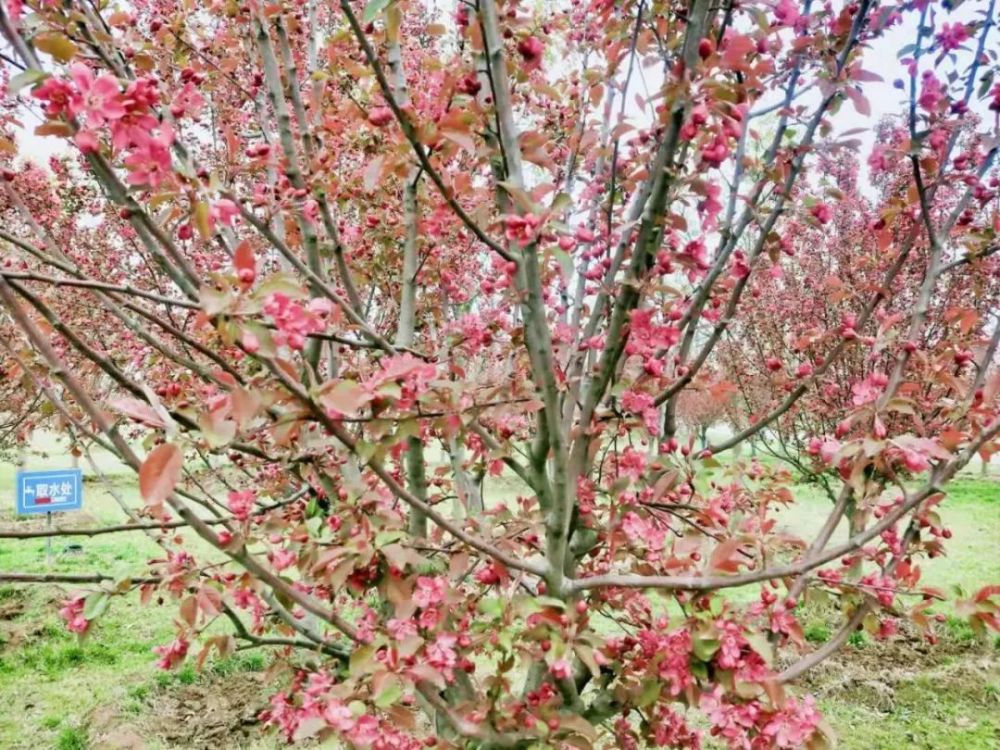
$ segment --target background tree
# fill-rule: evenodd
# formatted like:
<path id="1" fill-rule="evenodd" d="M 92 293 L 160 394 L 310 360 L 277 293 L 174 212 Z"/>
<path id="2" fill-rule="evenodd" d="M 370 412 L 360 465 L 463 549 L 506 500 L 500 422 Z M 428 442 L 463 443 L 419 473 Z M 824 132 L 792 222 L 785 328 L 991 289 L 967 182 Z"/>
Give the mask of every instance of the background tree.
<path id="1" fill-rule="evenodd" d="M 995 304 L 997 108 L 992 0 L 959 21 L 938 5 L 658 2 L 540 4 L 460 2 L 443 14 L 417 1 L 157 3 L 9 2 L 3 5 L 5 198 L 0 290 L 8 355 L 59 415 L 79 450 L 102 445 L 137 472 L 145 506 L 123 510 L 164 545 L 164 558 L 120 581 L 101 571 L 65 580 L 101 585 L 64 603 L 68 627 L 85 633 L 108 603 L 136 587 L 177 600 L 177 639 L 158 648 L 162 668 L 176 667 L 200 641 L 198 660 L 242 646 L 267 648 L 294 667 L 265 717 L 292 739 L 334 733 L 355 747 L 699 746 L 696 713 L 731 747 L 799 747 L 824 740 L 814 701 L 782 689 L 887 611 L 930 628 L 917 560 L 940 551 L 943 487 L 974 454 L 994 450 L 999 430 L 997 381 L 986 377 L 1000 331 L 982 313 Z M 727 451 L 822 402 L 833 387 L 839 421 L 791 430 L 841 477 L 827 522 L 807 544 L 776 533 L 775 513 L 794 500 L 789 473 L 735 457 Z M 871 154 L 886 182 L 870 197 L 847 185 L 851 168 L 823 178 L 856 144 L 843 132 L 866 122 L 875 76 L 867 53 L 902 23 L 915 31 L 904 57 L 902 120 Z M 752 379 L 751 421 L 725 440 L 696 451 L 676 438 L 689 394 L 732 394 Z M 795 615 L 801 600 L 819 589 L 840 599 L 845 623 L 823 647 L 806 653 Z M 29 134 L 61 141 L 67 155 L 44 170 L 24 168 L 16 146 Z M 996 594 L 986 588 L 967 605 L 976 626 L 996 625 Z M 519 483 L 514 500 L 490 491 L 501 473 Z M 757 592 L 746 606 L 725 598 L 727 589 L 750 586 Z M 832 538 L 846 512 L 855 519 L 849 539 Z M 6 571 L 0 580 L 37 580 L 36 574 Z M 810 301 L 811 324 L 791 300 Z M 231 634 L 206 630 L 223 617 Z"/>
<path id="2" fill-rule="evenodd" d="M 897 200 L 910 185 L 906 162 L 889 162 L 881 145 L 867 161 L 872 190 L 878 194 L 865 195 L 859 187 L 857 158 L 837 147 L 821 159 L 822 177 L 817 187 L 838 202 L 838 212 L 826 223 L 811 216 L 798 227 L 782 251 L 799 259 L 795 264 L 782 264 L 752 283 L 751 293 L 759 302 L 737 320 L 720 347 L 728 378 L 739 388 L 738 404 L 730 411 L 738 430 L 772 408 L 775 393 L 787 392 L 821 365 L 842 336 L 857 336 L 863 345 L 845 352 L 796 403 L 756 437 L 767 451 L 818 482 L 834 499 L 840 468 L 829 460 L 834 443 L 823 438 L 839 438 L 850 432 L 858 405 L 866 399 L 864 384 L 875 382 L 891 371 L 902 331 L 896 326 L 916 304 L 913 295 L 930 249 L 925 237 L 918 237 L 886 300 L 861 329 L 857 329 L 856 302 L 877 287 L 894 258 L 884 250 L 900 240 L 920 216 L 887 222 L 881 207 Z M 995 351 L 983 352 L 990 344 L 981 335 L 997 324 L 991 316 L 997 293 L 996 265 L 990 257 L 998 249 L 996 243 L 977 247 L 974 256 L 957 257 L 949 262 L 927 312 L 927 324 L 918 332 L 919 340 L 903 343 L 904 348 L 918 346 L 923 356 L 912 364 L 915 383 L 940 378 L 939 363 L 954 360 L 948 374 L 967 391 L 976 380 L 979 388 L 987 379 L 976 363 L 993 361 Z M 943 185 L 935 194 L 934 211 L 943 216 L 955 210 L 963 191 Z M 877 136 L 880 144 L 898 144 L 905 139 L 906 125 L 901 119 L 882 122 Z M 881 423 L 898 421 L 913 410 L 909 400 L 898 400 L 879 419 Z M 979 148 L 973 137 L 969 143 L 958 140 L 958 148 Z M 983 204 L 996 200 L 995 194 L 982 193 Z M 839 330 L 839 335 L 822 339 L 825 331 Z M 941 405 L 924 401 L 924 408 L 933 410 Z M 970 263 L 972 267 L 959 274 L 953 272 Z"/>

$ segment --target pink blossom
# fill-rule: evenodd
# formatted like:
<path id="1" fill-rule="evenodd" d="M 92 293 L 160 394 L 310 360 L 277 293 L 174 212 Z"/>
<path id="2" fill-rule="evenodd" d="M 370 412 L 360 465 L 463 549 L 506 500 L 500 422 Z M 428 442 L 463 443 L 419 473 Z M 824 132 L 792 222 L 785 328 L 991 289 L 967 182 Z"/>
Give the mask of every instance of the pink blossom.
<path id="1" fill-rule="evenodd" d="M 898 620 L 890 617 L 880 620 L 879 629 L 875 637 L 880 640 L 884 640 L 889 638 L 898 634 L 899 630 Z"/>
<path id="2" fill-rule="evenodd" d="M 433 364 L 425 362 L 408 353 L 385 357 L 380 361 L 380 370 L 363 383 L 366 390 L 374 394 L 385 384 L 394 383 L 401 387 L 396 401 L 396 405 L 401 409 L 410 407 L 419 395 L 426 391 L 430 383 L 437 375 L 437 369 Z"/>
<path id="3" fill-rule="evenodd" d="M 571 667 L 568 661 L 564 659 L 558 659 L 550 665 L 550 672 L 556 680 L 564 680 L 569 678 L 572 672 Z"/>
<path id="4" fill-rule="evenodd" d="M 717 134 L 710 142 L 703 146 L 700 152 L 701 161 L 708 166 L 718 168 L 725 160 L 729 156 L 730 151 L 727 138 L 721 134 Z"/>
<path id="5" fill-rule="evenodd" d="M 386 106 L 378 106 L 370 109 L 368 113 L 368 121 L 377 127 L 383 127 L 389 124 L 394 119 L 394 115 L 391 109 Z"/>
<path id="6" fill-rule="evenodd" d="M 643 474 L 646 468 L 646 456 L 641 452 L 636 450 L 630 446 L 624 450 L 618 458 L 618 468 L 620 475 L 628 477 L 634 480 L 638 480 Z"/>
<path id="7" fill-rule="evenodd" d="M 129 172 L 128 179 L 129 184 L 136 185 L 147 185 L 155 190 L 167 177 L 171 172 L 171 160 L 170 149 L 174 140 L 174 133 L 169 123 L 163 123 L 160 128 L 159 133 L 136 145 L 125 161 L 125 165 Z"/>
<path id="8" fill-rule="evenodd" d="M 631 544 L 655 551 L 661 550 L 665 543 L 666 531 L 632 511 L 628 511 L 622 519 L 621 528 Z"/>
<path id="9" fill-rule="evenodd" d="M 879 603 L 884 607 L 891 607 L 896 595 L 897 583 L 892 577 L 877 573 L 872 573 L 863 577 L 859 583 L 864 587 L 869 587 L 870 593 L 875 596 Z"/>
<path id="10" fill-rule="evenodd" d="M 636 414 L 640 414 L 647 409 L 653 406 L 654 400 L 652 396 L 644 392 L 633 390 L 628 390 L 621 396 L 621 405 L 624 410 Z"/>
<path id="11" fill-rule="evenodd" d="M 242 346 L 248 354 L 253 354 L 259 351 L 260 345 L 259 339 L 251 330 L 243 330 L 240 341 Z"/>
<path id="12" fill-rule="evenodd" d="M 677 696 L 693 683 L 694 679 L 690 669 L 692 641 L 690 632 L 684 629 L 678 629 L 665 635 L 644 630 L 640 637 L 644 650 L 652 646 L 659 661 L 657 672 L 659 679 L 668 683 L 668 692 L 673 696 Z"/>
<path id="13" fill-rule="evenodd" d="M 76 92 L 68 82 L 62 79 L 50 77 L 32 91 L 32 96 L 46 103 L 44 109 L 45 114 L 52 119 L 69 111 L 71 99 L 76 96 Z"/>
<path id="14" fill-rule="evenodd" d="M 327 326 L 324 317 L 314 313 L 297 301 L 280 292 L 274 292 L 266 298 L 263 311 L 273 319 L 280 334 L 280 339 L 288 343 L 289 347 L 295 350 L 301 350 L 304 346 L 306 338 L 311 334 L 322 332 Z"/>
<path id="15" fill-rule="evenodd" d="M 287 548 L 282 548 L 273 552 L 271 558 L 272 564 L 276 570 L 284 570 L 292 566 L 297 561 L 297 555 L 294 551 Z"/>
<path id="16" fill-rule="evenodd" d="M 157 84 L 154 79 L 146 77 L 131 82 L 121 98 L 126 111 L 122 117 L 111 122 L 111 140 L 113 149 L 118 151 L 146 142 L 159 125 L 159 121 L 151 113 L 151 109 L 158 103 Z"/>
<path id="17" fill-rule="evenodd" d="M 774 17 L 780 24 L 789 27 L 794 26 L 797 22 L 800 15 L 797 4 L 792 0 L 779 0 L 774 9 Z"/>
<path id="18" fill-rule="evenodd" d="M 213 202 L 210 209 L 210 216 L 213 221 L 217 221 L 226 226 L 232 226 L 235 218 L 239 216 L 239 209 L 235 203 L 231 200 L 223 198 Z"/>
<path id="19" fill-rule="evenodd" d="M 23 0 L 7 0 L 6 3 L 7 11 L 12 21 L 15 26 L 19 23 L 23 14 L 24 4 Z"/>
<path id="20" fill-rule="evenodd" d="M 452 675 L 452 671 L 458 663 L 458 657 L 454 647 L 457 642 L 457 637 L 449 633 L 442 633 L 437 636 L 436 640 L 426 648 L 426 660 L 429 665 L 442 672 L 449 681 Z"/>
<path id="21" fill-rule="evenodd" d="M 403 620 L 393 618 L 386 623 L 386 627 L 391 636 L 398 641 L 404 640 L 418 634 L 418 628 L 417 624 L 412 618 Z"/>
<path id="22" fill-rule="evenodd" d="M 826 464 L 830 464 L 834 461 L 842 446 L 839 440 L 828 438 L 822 441 L 819 450 L 819 458 Z"/>
<path id="23" fill-rule="evenodd" d="M 447 579 L 442 576 L 435 577 L 423 576 L 417 578 L 417 584 L 413 594 L 413 601 L 417 606 L 425 609 L 440 604 L 444 602 L 445 597 L 448 587 Z"/>
<path id="24" fill-rule="evenodd" d="M 937 34 L 936 39 L 938 43 L 944 51 L 948 52 L 957 49 L 966 41 L 971 37 L 967 27 L 963 24 L 957 22 L 953 23 L 944 22 L 939 33 Z"/>
<path id="25" fill-rule="evenodd" d="M 82 128 L 74 135 L 74 141 L 83 153 L 93 153 L 98 152 L 100 147 L 99 140 L 95 132 L 86 128 Z"/>
<path id="26" fill-rule="evenodd" d="M 156 665 L 161 669 L 171 669 L 183 662 L 186 657 L 190 643 L 185 639 L 179 637 L 166 646 L 158 646 L 153 648 L 153 652 L 161 656 Z"/>
<path id="27" fill-rule="evenodd" d="M 659 747 L 682 748 L 686 750 L 701 750 L 701 732 L 690 728 L 682 716 L 670 707 L 661 705 L 656 710 L 652 724 L 654 728 L 653 738 L 655 745 Z"/>
<path id="28" fill-rule="evenodd" d="M 107 122 L 121 118 L 126 112 L 122 99 L 119 81 L 111 75 L 102 75 L 96 78 L 90 68 L 82 63 L 76 63 L 70 69 L 71 78 L 75 83 L 78 95 L 72 98 L 70 104 L 70 112 L 74 115 L 85 113 L 87 123 L 92 126 L 100 126 Z"/>
<path id="29" fill-rule="evenodd" d="M 529 68 L 537 66 L 540 62 L 544 51 L 544 45 L 536 36 L 530 36 L 518 42 L 517 49 L 520 54 Z"/>
<path id="30" fill-rule="evenodd" d="M 946 100 L 946 95 L 942 85 L 933 72 L 928 70 L 923 72 L 921 91 L 918 100 L 920 107 L 929 113 L 933 113 L 939 110 L 942 101 Z"/>
<path id="31" fill-rule="evenodd" d="M 376 718 L 369 714 L 364 714 L 358 718 L 353 729 L 348 734 L 349 740 L 357 746 L 365 746 L 370 745 L 380 738 L 382 733 Z"/>
<path id="32" fill-rule="evenodd" d="M 323 711 L 323 718 L 329 725 L 339 732 L 343 733 L 348 732 L 353 729 L 356 723 L 355 716 L 348 706 L 338 699 L 330 699 Z"/>
<path id="33" fill-rule="evenodd" d="M 65 620 L 68 630 L 75 633 L 84 634 L 88 629 L 91 622 L 83 617 L 83 610 L 85 605 L 86 595 L 81 593 L 64 600 L 62 608 L 59 611 L 59 616 Z"/>
<path id="34" fill-rule="evenodd" d="M 813 697 L 807 695 L 800 701 L 793 697 L 788 698 L 782 709 L 770 718 L 760 731 L 762 735 L 771 739 L 771 747 L 792 749 L 803 747 L 816 731 L 822 717 L 817 709 Z"/>
<path id="35" fill-rule="evenodd" d="M 759 705 L 755 702 L 740 704 L 727 703 L 724 699 L 722 686 L 716 685 L 712 691 L 703 693 L 700 700 L 699 706 L 706 715 L 713 726 L 713 733 L 722 738 L 730 748 L 750 749 L 749 734 L 756 725 L 761 713 Z"/>
<path id="36" fill-rule="evenodd" d="M 853 402 L 854 406 L 860 406 L 875 401 L 881 394 L 885 386 L 888 382 L 888 378 L 884 374 L 876 372 L 871 374 L 863 381 L 856 383 L 852 386 Z"/>
<path id="37" fill-rule="evenodd" d="M 441 611 L 435 607 L 429 607 L 421 612 L 417 620 L 419 627 L 427 631 L 435 629 L 441 620 Z"/>
<path id="38" fill-rule="evenodd" d="M 903 462 L 908 471 L 915 473 L 921 473 L 930 468 L 930 463 L 927 456 L 915 450 L 905 450 L 903 453 Z"/>
<path id="39" fill-rule="evenodd" d="M 170 112 L 176 118 L 180 118 L 186 115 L 197 118 L 204 104 L 204 98 L 198 91 L 194 83 L 189 81 L 175 96 L 171 103 Z"/>
<path id="40" fill-rule="evenodd" d="M 523 215 L 508 215 L 504 217 L 505 235 L 508 240 L 514 242 L 524 245 L 532 241 L 541 223 L 541 219 L 537 216 L 531 213 Z"/>
<path id="41" fill-rule="evenodd" d="M 888 170 L 890 165 L 887 155 L 886 147 L 880 144 L 876 144 L 873 148 L 868 160 L 868 164 L 873 173 L 877 174 Z"/>
<path id="42" fill-rule="evenodd" d="M 680 340 L 680 329 L 673 325 L 656 323 L 652 321 L 657 311 L 651 309 L 636 310 L 631 313 L 630 320 L 629 336 L 624 352 L 629 356 L 638 355 L 642 356 L 655 354 L 659 350 L 671 347 Z"/>
<path id="43" fill-rule="evenodd" d="M 833 213 L 832 209 L 828 204 L 822 203 L 817 203 L 811 207 L 810 212 L 813 216 L 821 225 L 825 225 L 832 219 Z"/>
<path id="44" fill-rule="evenodd" d="M 227 504 L 232 514 L 237 520 L 246 521 L 253 510 L 257 500 L 256 493 L 252 490 L 244 490 L 242 491 L 229 491 L 227 498 Z"/>

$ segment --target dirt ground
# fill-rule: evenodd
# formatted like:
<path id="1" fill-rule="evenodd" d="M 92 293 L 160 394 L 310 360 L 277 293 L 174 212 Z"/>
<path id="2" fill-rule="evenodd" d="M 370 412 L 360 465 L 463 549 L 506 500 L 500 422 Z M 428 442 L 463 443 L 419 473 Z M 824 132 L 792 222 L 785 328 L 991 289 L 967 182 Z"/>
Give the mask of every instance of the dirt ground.
<path id="1" fill-rule="evenodd" d="M 95 710 L 88 721 L 93 750 L 145 750 L 152 747 L 187 748 L 194 750 L 227 750 L 280 745 L 280 741 L 265 733 L 257 718 L 272 690 L 264 673 L 240 673 L 221 677 L 211 677 L 195 685 L 173 687 L 148 697 L 148 709 L 141 716 L 125 717 L 119 707 L 107 706 Z M 860 703 L 884 713 L 895 711 L 899 686 L 912 686 L 916 680 L 930 680 L 937 690 L 969 692 L 983 690 L 1000 676 L 1000 659 L 992 644 L 979 641 L 963 643 L 948 642 L 931 646 L 911 632 L 885 642 L 867 643 L 864 648 L 848 647 L 815 669 L 802 684 L 818 698 Z"/>
<path id="2" fill-rule="evenodd" d="M 199 750 L 234 750 L 263 737 L 258 716 L 266 704 L 269 691 L 263 673 L 241 673 L 220 677 L 212 677 L 193 685 L 179 686 L 151 696 L 148 715 L 128 718 L 116 705 L 97 708 L 89 717 L 89 732 L 93 750 L 144 750 L 154 743 L 163 747 Z"/>

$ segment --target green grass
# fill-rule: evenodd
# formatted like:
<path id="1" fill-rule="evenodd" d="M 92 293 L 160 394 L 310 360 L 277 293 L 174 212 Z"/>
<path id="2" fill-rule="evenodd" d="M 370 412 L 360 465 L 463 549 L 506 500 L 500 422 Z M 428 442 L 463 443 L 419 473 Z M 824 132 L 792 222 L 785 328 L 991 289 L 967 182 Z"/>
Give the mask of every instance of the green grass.
<path id="1" fill-rule="evenodd" d="M 897 748 L 913 748 L 923 750 L 995 750 L 1000 739 L 1000 722 L 996 719 L 1000 707 L 1000 689 L 995 682 L 986 684 L 940 677 L 919 676 L 893 686 L 889 706 L 875 707 L 869 701 L 837 699 L 822 700 L 820 705 L 828 720 L 836 729 L 842 750 L 893 750 Z"/>
<path id="2" fill-rule="evenodd" d="M 87 736 L 82 730 L 70 728 L 65 728 L 58 736 L 56 742 L 56 750 L 87 750 L 88 746 Z"/>
<path id="3" fill-rule="evenodd" d="M 69 588 L 0 586 L 0 607 L 23 607 L 23 611 L 0 626 L 0 748 L 12 750 L 43 748 L 75 750 L 96 739 L 90 729 L 95 708 L 114 707 L 123 721 L 140 721 L 156 713 L 158 697 L 209 681 L 233 679 L 243 672 L 260 672 L 268 666 L 267 656 L 259 652 L 240 653 L 224 660 L 210 659 L 201 673 L 189 665 L 173 673 L 156 672 L 151 647 L 173 639 L 176 604 L 139 606 L 135 595 L 115 599 L 109 612 L 96 623 L 92 633 L 84 641 L 66 632 L 55 610 Z M 909 676 L 895 678 L 891 706 L 874 705 L 862 690 L 821 694 L 820 704 L 847 750 L 888 750 L 903 747 L 976 750 L 1000 746 L 1000 685 L 987 674 L 940 672 L 941 667 L 912 663 Z M 929 585 L 960 584 L 967 592 L 1000 580 L 1000 482 L 964 477 L 952 484 L 941 514 L 955 535 L 946 546 L 948 556 L 923 564 L 923 581 Z M 70 541 L 82 544 L 82 554 L 56 554 L 53 571 L 142 573 L 150 559 L 162 555 L 162 550 L 140 532 L 111 537 L 67 538 L 56 543 L 57 553 Z M 794 487 L 798 503 L 779 514 L 779 524 L 787 531 L 807 539 L 822 523 L 830 501 L 813 487 Z M 0 540 L 0 570 L 45 571 L 45 542 Z M 974 668 L 984 646 L 965 622 L 951 617 L 940 626 L 943 641 L 965 649 L 955 657 L 954 669 Z M 101 484 L 85 483 L 85 512 L 88 524 L 121 523 L 123 516 L 119 507 Z M 808 610 L 803 620 L 805 638 L 814 645 L 826 642 L 836 624 L 833 612 Z M 143 505 L 131 477 L 108 455 L 97 457 L 103 469 L 111 474 L 122 497 L 135 508 Z M 854 636 L 844 658 L 872 658 L 881 646 L 862 634 Z M 494 502 L 508 500 L 521 491 L 504 477 L 493 480 L 489 498 Z M 50 447 L 49 455 L 31 457 L 29 469 L 67 465 L 57 446 Z M 0 487 L 11 487 L 14 467 L 0 464 Z M 280 746 L 270 739 L 252 745 L 259 748 Z M 0 517 L 8 524 L 11 516 L 0 508 Z M 837 540 L 846 537 L 846 529 L 838 529 Z M 733 592 L 736 599 L 750 592 Z M 161 747 L 151 738 L 151 748 Z"/>

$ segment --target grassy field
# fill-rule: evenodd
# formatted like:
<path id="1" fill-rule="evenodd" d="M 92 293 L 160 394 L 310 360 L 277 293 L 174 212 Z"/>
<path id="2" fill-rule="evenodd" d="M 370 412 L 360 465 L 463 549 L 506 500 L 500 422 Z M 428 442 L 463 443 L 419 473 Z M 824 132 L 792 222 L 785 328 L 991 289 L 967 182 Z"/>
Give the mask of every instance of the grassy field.
<path id="1" fill-rule="evenodd" d="M 120 601 L 99 622 L 92 635 L 82 642 L 64 630 L 55 610 L 66 589 L 58 586 L 0 586 L 0 706 L 0 748 L 76 750 L 87 748 L 244 748 L 258 750 L 282 746 L 276 738 L 261 735 L 253 719 L 276 684 L 267 677 L 265 655 L 247 651 L 227 660 L 210 662 L 202 673 L 188 667 L 173 673 L 156 672 L 151 647 L 172 639 L 175 605 L 124 606 Z M 858 636 L 844 652 L 809 675 L 808 688 L 815 693 L 840 739 L 840 747 L 852 750 L 886 750 L 905 747 L 933 749 L 990 750 L 1000 746 L 1000 642 L 975 637 L 967 625 L 950 618 L 943 627 L 941 644 L 930 649 L 913 637 L 880 643 Z M 935 586 L 958 582 L 968 590 L 1000 581 L 1000 482 L 966 477 L 954 483 L 942 514 L 955 533 L 946 557 L 926 566 L 924 581 Z M 68 572 L 121 571 L 139 572 L 163 551 L 140 533 L 105 537 L 56 539 L 53 570 Z M 809 488 L 801 487 L 799 504 L 783 512 L 779 522 L 791 532 L 805 537 L 822 523 L 828 501 Z M 84 526 L 122 522 L 122 512 L 102 484 L 86 484 L 86 510 L 59 522 Z M 46 569 L 44 540 L 0 541 L 0 570 L 41 572 Z M 96 457 L 103 470 L 112 474 L 118 495 L 134 506 L 142 504 L 134 485 L 109 456 Z M 805 616 L 808 640 L 821 644 L 835 624 L 832 614 L 814 610 Z M 43 521 L 12 519 L 13 498 L 5 497 L 0 515 L 0 528 L 27 528 Z M 31 468 L 67 465 L 55 446 L 51 456 L 32 457 Z M 13 487 L 13 467 L 0 465 L 0 489 Z M 70 543 L 80 544 L 82 551 L 66 550 Z"/>

